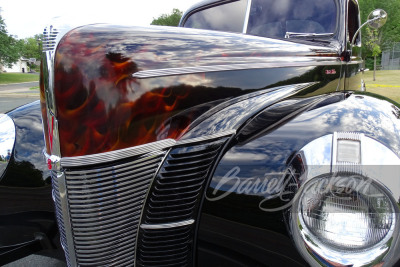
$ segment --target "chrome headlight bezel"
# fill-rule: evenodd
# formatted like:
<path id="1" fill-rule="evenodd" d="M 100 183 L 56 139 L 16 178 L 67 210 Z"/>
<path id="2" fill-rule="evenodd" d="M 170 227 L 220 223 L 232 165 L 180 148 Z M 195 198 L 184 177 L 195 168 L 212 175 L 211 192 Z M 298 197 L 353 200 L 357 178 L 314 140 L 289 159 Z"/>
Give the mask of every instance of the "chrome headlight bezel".
<path id="1" fill-rule="evenodd" d="M 301 156 L 305 170 L 301 178 L 301 187 L 294 199 L 290 215 L 290 228 L 296 247 L 309 264 L 313 266 L 372 266 L 384 263 L 389 266 L 399 258 L 400 242 L 399 236 L 400 232 L 400 158 L 386 146 L 376 140 L 361 133 L 337 132 L 311 141 L 297 153 Z M 334 191 L 336 185 L 345 189 L 350 186 L 343 186 L 343 179 L 352 179 L 352 190 L 362 198 L 362 192 L 366 187 L 375 188 L 371 191 L 365 191 L 373 197 L 372 192 L 377 192 L 380 197 L 377 201 L 382 201 L 389 208 L 381 210 L 379 203 L 374 213 L 373 202 L 369 202 L 362 211 L 358 210 L 350 215 L 340 214 L 334 216 L 334 212 L 350 212 L 348 208 L 341 209 L 336 206 L 323 210 L 322 219 L 316 217 L 319 224 L 307 224 L 303 218 L 303 212 L 308 203 L 321 199 L 322 206 L 326 206 L 326 195 L 314 197 L 313 193 L 309 193 L 310 188 L 321 179 L 326 179 L 329 184 L 325 187 Z M 366 231 L 354 227 L 357 223 L 364 222 L 367 230 L 377 229 L 381 218 L 380 213 L 385 214 L 380 230 L 384 229 L 383 234 L 372 240 L 370 235 L 365 235 Z M 337 231 L 335 223 L 345 226 L 343 231 Z M 323 240 L 328 236 L 333 236 L 333 232 L 338 240 Z M 328 199 L 335 199 L 330 191 Z M 351 243 L 344 240 L 350 237 Z M 362 219 L 352 215 L 361 215 Z M 304 197 L 308 202 L 302 203 Z M 309 205 L 313 210 L 315 205 Z M 378 218 L 378 222 L 375 220 L 370 218 Z M 313 226 L 317 227 L 310 230 Z"/>
<path id="2" fill-rule="evenodd" d="M 0 179 L 3 176 L 7 168 L 12 155 L 15 143 L 16 135 L 15 125 L 13 120 L 6 114 L 1 114 L 0 117 Z"/>
<path id="3" fill-rule="evenodd" d="M 309 263 L 315 263 L 315 265 L 326 265 L 339 264 L 341 266 L 362 266 L 367 265 L 382 259 L 388 254 L 393 242 L 398 239 L 400 217 L 398 208 L 396 202 L 389 191 L 382 185 L 364 176 L 361 183 L 366 181 L 369 185 L 379 188 L 380 191 L 383 192 L 389 201 L 392 209 L 391 215 L 391 225 L 382 239 L 370 246 L 357 249 L 350 249 L 342 248 L 329 244 L 314 233 L 309 227 L 305 221 L 302 212 L 303 205 L 302 201 L 307 191 L 319 179 L 325 179 L 329 177 L 315 177 L 307 182 L 298 193 L 292 207 L 292 232 L 295 242 L 303 255 L 308 259 Z M 346 213 L 341 214 L 335 214 L 344 217 Z M 332 177 L 333 180 L 338 177 Z"/>

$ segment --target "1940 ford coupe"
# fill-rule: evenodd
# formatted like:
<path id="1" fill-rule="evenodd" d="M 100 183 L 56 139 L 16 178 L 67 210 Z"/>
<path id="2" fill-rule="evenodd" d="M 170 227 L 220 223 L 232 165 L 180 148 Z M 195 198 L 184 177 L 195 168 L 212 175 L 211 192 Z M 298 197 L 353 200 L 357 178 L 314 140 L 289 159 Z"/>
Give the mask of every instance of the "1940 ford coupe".
<path id="1" fill-rule="evenodd" d="M 56 255 L 58 234 L 68 266 L 308 266 L 395 266 L 400 258 L 399 217 L 400 187 L 400 110 L 396 105 L 367 94 L 362 77 L 362 69 L 359 9 L 357 0 L 279 0 L 206 0 L 190 8 L 183 16 L 179 27 L 139 27 L 99 24 L 70 27 L 51 25 L 45 29 L 40 87 L 40 101 L 9 112 L 0 119 L 0 231 L 0 263 L 6 263 L 25 255 L 45 249 Z M 382 26 L 386 19 L 385 11 L 375 10 L 366 23 L 374 27 Z"/>

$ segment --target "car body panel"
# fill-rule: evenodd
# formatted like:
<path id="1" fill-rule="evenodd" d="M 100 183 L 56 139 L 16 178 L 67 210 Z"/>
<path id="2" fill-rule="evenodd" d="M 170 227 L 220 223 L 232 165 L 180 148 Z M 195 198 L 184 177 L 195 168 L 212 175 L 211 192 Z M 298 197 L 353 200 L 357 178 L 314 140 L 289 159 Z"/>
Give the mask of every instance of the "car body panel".
<path id="1" fill-rule="evenodd" d="M 75 29 L 68 33 L 60 42 L 57 48 L 55 58 L 55 91 L 56 115 L 59 125 L 61 153 L 63 157 L 78 156 L 106 152 L 170 138 L 177 139 L 192 127 L 197 118 L 204 112 L 204 105 L 213 102 L 223 102 L 229 98 L 238 97 L 249 93 L 290 83 L 321 82 L 321 86 L 338 79 L 341 72 L 341 62 L 336 48 L 297 44 L 269 39 L 234 34 L 166 28 L 131 28 L 95 25 Z M 331 83 L 327 91 L 334 91 L 338 89 L 338 81 Z M 335 70 L 333 75 L 324 74 L 326 70 Z M 170 120 L 179 113 L 179 119 Z"/>

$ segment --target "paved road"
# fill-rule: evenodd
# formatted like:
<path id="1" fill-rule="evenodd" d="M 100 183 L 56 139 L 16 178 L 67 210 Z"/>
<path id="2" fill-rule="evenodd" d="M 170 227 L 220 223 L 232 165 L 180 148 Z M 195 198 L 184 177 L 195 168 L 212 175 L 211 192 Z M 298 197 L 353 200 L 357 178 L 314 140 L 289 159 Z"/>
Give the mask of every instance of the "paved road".
<path id="1" fill-rule="evenodd" d="M 0 85 L 0 113 L 3 113 L 25 104 L 26 104 L 39 99 L 39 88 L 38 90 L 39 82 L 30 82 L 28 83 L 24 83 L 4 85 Z"/>
<path id="2" fill-rule="evenodd" d="M 34 87 L 35 87 L 39 86 L 39 82 L 27 82 L 25 83 L 20 83 L 12 84 L 0 85 L 0 94 L 3 91 L 10 90 L 21 89 L 21 88 L 29 90 L 29 88 Z"/>

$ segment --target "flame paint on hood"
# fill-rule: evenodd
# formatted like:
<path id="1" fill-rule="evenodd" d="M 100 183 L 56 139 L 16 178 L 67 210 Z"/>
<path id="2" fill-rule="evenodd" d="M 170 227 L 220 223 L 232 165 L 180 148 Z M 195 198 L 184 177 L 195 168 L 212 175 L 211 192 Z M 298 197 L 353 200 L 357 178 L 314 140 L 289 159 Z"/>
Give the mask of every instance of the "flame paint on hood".
<path id="1" fill-rule="evenodd" d="M 187 131 L 192 122 L 216 103 L 254 91 L 265 88 L 271 83 L 268 79 L 268 75 L 257 75 L 255 81 L 247 85 L 238 76 L 247 70 L 215 73 L 203 73 L 141 79 L 132 78 L 132 74 L 144 70 L 177 67 L 221 64 L 229 62 L 241 62 L 250 58 L 257 61 L 271 57 L 292 56 L 294 49 L 298 56 L 308 57 L 328 56 L 334 54 L 332 49 L 325 49 L 286 42 L 245 36 L 241 39 L 236 35 L 224 33 L 210 33 L 205 37 L 203 31 L 191 31 L 187 29 L 156 28 L 135 28 L 91 25 L 73 30 L 64 36 L 56 49 L 54 89 L 60 142 L 61 156 L 68 157 L 95 154 L 144 144 L 168 138 L 177 139 Z M 280 80 L 295 76 L 305 71 L 299 68 L 282 74 Z"/>

